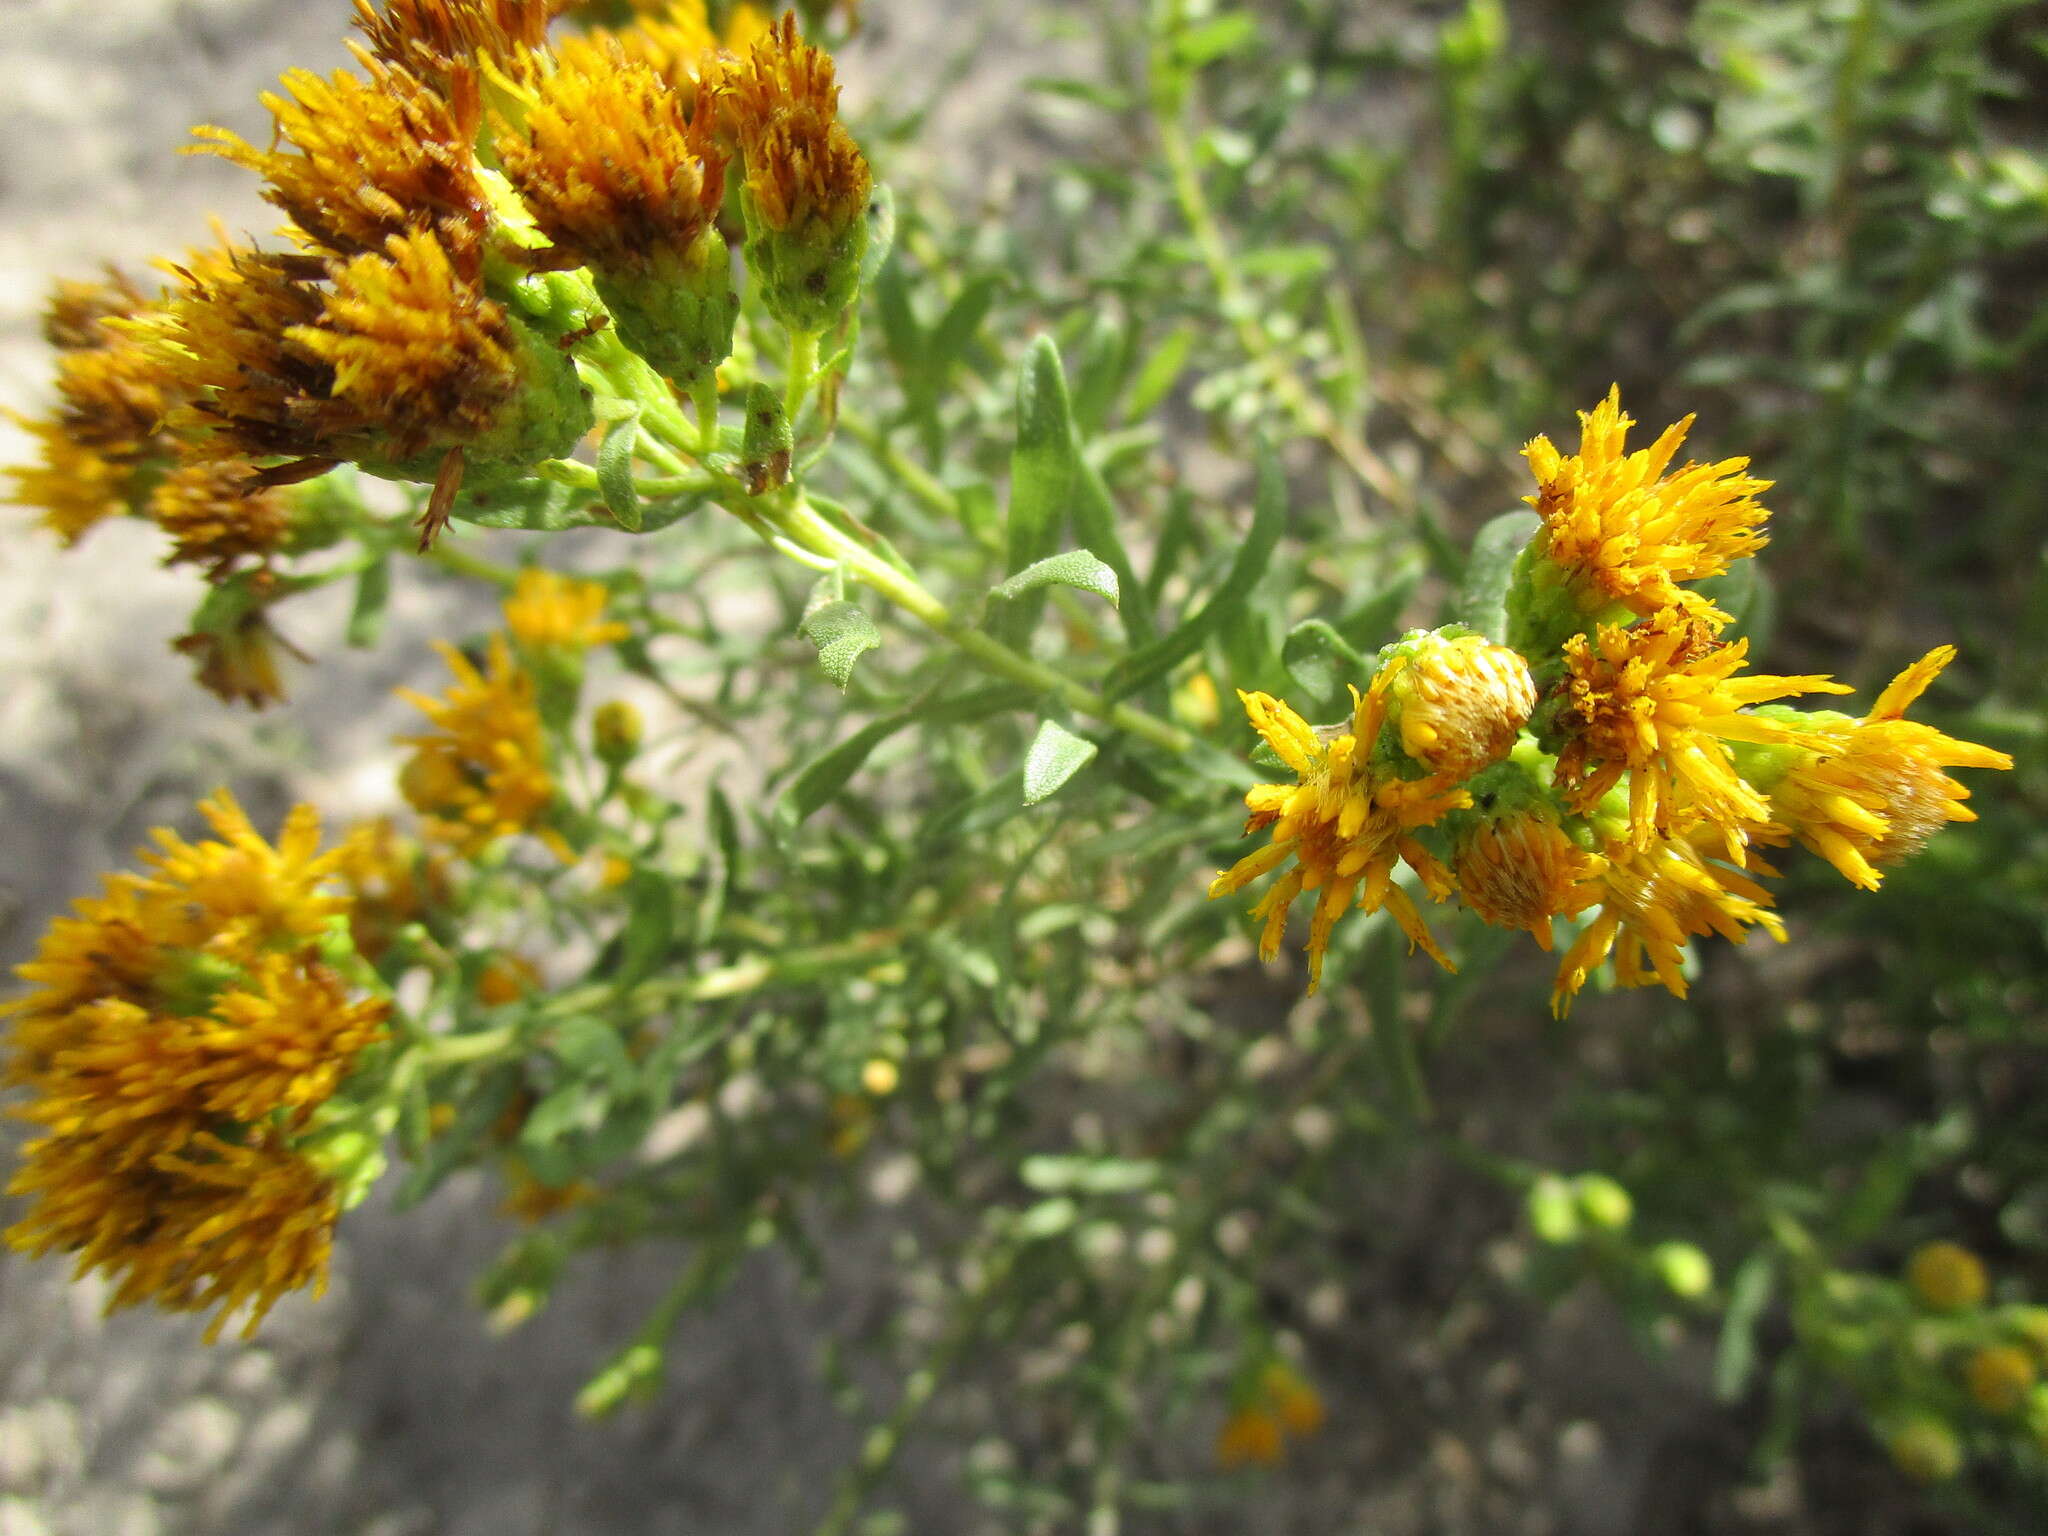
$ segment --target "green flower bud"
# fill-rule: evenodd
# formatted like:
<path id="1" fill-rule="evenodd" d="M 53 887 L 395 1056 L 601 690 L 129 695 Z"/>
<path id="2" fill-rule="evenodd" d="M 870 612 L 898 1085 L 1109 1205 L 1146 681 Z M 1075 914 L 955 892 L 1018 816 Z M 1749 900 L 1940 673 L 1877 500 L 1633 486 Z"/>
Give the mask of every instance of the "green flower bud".
<path id="1" fill-rule="evenodd" d="M 1543 1242 L 1561 1246 L 1577 1242 L 1582 1236 L 1580 1212 L 1571 1183 L 1555 1175 L 1544 1175 L 1534 1182 L 1527 1193 L 1525 1205 L 1530 1227 Z"/>
<path id="2" fill-rule="evenodd" d="M 1667 1242 L 1658 1245 L 1650 1254 L 1650 1261 L 1660 1280 L 1674 1295 L 1687 1300 L 1700 1299 L 1712 1289 L 1714 1278 L 1712 1264 L 1707 1255 L 1694 1245 L 1682 1242 Z"/>
<path id="3" fill-rule="evenodd" d="M 1621 1231 L 1628 1227 L 1634 1214 L 1632 1200 L 1627 1191 L 1614 1180 L 1602 1174 L 1585 1174 L 1573 1180 L 1573 1191 L 1579 1213 L 1590 1227 L 1608 1231 Z"/>

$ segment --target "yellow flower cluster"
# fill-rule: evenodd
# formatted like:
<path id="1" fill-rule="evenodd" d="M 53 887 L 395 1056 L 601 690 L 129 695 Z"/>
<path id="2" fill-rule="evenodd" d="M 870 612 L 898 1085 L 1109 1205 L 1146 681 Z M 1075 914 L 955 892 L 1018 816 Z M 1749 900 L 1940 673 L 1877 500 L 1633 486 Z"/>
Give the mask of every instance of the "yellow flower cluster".
<path id="1" fill-rule="evenodd" d="M 387 1004 L 357 995 L 323 954 L 349 904 L 334 890 L 340 851 L 319 852 L 319 823 L 309 807 L 297 806 L 272 847 L 224 790 L 201 806 L 217 837 L 192 843 L 161 829 L 145 874 L 118 873 L 49 929 L 35 957 L 17 972 L 34 990 L 14 1005 L 5 1080 L 28 1091 L 16 1113 L 40 1128 L 8 1190 L 34 1202 L 7 1238 L 28 1253 L 73 1252 L 80 1272 L 104 1270 L 114 1282 L 111 1307 L 154 1301 L 173 1310 L 216 1310 L 209 1339 L 246 1303 L 250 1330 L 285 1291 L 323 1283 L 340 1196 L 334 1180 L 298 1142 L 384 1026 Z"/>
<path id="2" fill-rule="evenodd" d="M 1315 1387 L 1287 1363 L 1275 1360 L 1265 1365 L 1239 1388 L 1232 1409 L 1215 1438 L 1214 1453 L 1220 1467 L 1234 1469 L 1249 1465 L 1274 1466 L 1284 1459 L 1288 1440 L 1310 1437 L 1319 1431 L 1325 1420 L 1325 1406 Z"/>
<path id="3" fill-rule="evenodd" d="M 1784 937 L 1759 876 L 1775 873 L 1754 850 L 1800 842 L 1866 889 L 1949 821 L 1970 819 L 1966 790 L 1943 770 L 1958 766 L 2010 768 L 2010 756 L 1902 718 L 1955 652 L 1941 646 L 1899 675 L 1862 718 L 1775 703 L 1793 695 L 1850 691 L 1825 677 L 1747 674 L 1747 642 L 1721 638 L 1730 617 L 1687 583 L 1718 574 L 1763 546 L 1761 492 L 1744 459 L 1670 467 L 1692 418 L 1632 453 L 1617 391 L 1582 418 L 1581 450 L 1568 456 L 1541 437 L 1527 447 L 1540 523 L 1517 563 L 1508 592 L 1506 644 L 1455 627 L 1411 635 L 1384 650 L 1344 725 L 1321 731 L 1266 694 L 1242 695 L 1251 723 L 1297 780 L 1251 790 L 1247 831 L 1269 830 L 1269 843 L 1214 879 L 1211 895 L 1224 895 L 1291 864 L 1252 911 L 1264 923 L 1261 956 L 1274 957 L 1296 898 L 1316 895 L 1307 941 L 1310 991 L 1317 987 L 1335 921 L 1350 908 L 1386 909 L 1413 943 L 1448 965 L 1396 875 L 1404 868 L 1431 899 L 1457 898 L 1489 924 L 1527 930 L 1548 951 L 1560 917 L 1583 923 L 1559 963 L 1552 1005 L 1562 1015 L 1593 969 L 1611 957 L 1620 985 L 1660 984 L 1682 998 L 1687 943 L 1714 934 L 1740 944 L 1754 927 Z"/>

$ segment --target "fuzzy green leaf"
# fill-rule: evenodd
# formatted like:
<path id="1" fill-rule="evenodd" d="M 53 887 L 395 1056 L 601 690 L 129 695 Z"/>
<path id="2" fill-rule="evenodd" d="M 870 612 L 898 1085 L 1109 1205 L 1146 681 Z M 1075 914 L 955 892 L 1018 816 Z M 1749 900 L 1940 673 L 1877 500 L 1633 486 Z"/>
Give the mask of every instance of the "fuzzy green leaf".
<path id="1" fill-rule="evenodd" d="M 1116 605 L 1120 596 L 1120 583 L 1116 572 L 1088 550 L 1073 550 L 1042 559 L 1013 575 L 991 590 L 991 598 L 1011 600 L 1050 585 L 1062 585 L 1093 593 Z"/>
<path id="2" fill-rule="evenodd" d="M 632 465 L 639 434 L 639 417 L 636 409 L 611 423 L 597 452 L 597 470 L 601 495 L 606 508 L 621 528 L 637 533 L 642 527 L 641 501 L 633 480 Z"/>
<path id="3" fill-rule="evenodd" d="M 881 635 L 873 620 L 855 603 L 841 599 L 827 602 L 807 612 L 799 626 L 799 632 L 817 648 L 820 668 L 841 691 L 848 686 L 855 661 L 863 654 L 881 643 Z"/>
<path id="4" fill-rule="evenodd" d="M 1534 512 L 1517 510 L 1497 516 L 1481 527 L 1474 539 L 1456 606 L 1457 618 L 1496 643 L 1505 643 L 1507 633 L 1507 598 L 1512 575 L 1520 553 L 1542 523 Z"/>
<path id="5" fill-rule="evenodd" d="M 1038 804 L 1055 793 L 1098 754 L 1097 744 L 1068 731 L 1055 721 L 1046 720 L 1042 724 L 1027 753 L 1023 774 L 1023 798 L 1026 805 Z"/>
<path id="6" fill-rule="evenodd" d="M 1288 672 L 1308 692 L 1324 700 L 1338 695 L 1347 681 L 1362 685 L 1372 668 L 1362 655 L 1326 622 L 1310 618 L 1295 626 L 1282 645 L 1281 660 Z"/>

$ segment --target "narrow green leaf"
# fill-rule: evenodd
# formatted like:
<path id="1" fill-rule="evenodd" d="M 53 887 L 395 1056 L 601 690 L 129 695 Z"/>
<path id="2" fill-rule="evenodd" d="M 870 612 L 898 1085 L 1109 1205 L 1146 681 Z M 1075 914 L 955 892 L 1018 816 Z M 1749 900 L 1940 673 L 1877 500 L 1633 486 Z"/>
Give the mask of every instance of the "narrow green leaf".
<path id="1" fill-rule="evenodd" d="M 1077 537 L 1114 571 L 1121 599 L 1118 604 L 1127 638 L 1134 644 L 1142 644 L 1153 638 L 1155 630 L 1150 594 L 1136 576 L 1118 528 L 1117 506 L 1101 473 L 1084 457 L 1079 460 L 1073 518 Z"/>
<path id="2" fill-rule="evenodd" d="M 388 557 L 380 557 L 362 571 L 358 578 L 351 614 L 346 629 L 346 644 L 356 648 L 372 648 L 380 637 L 391 586 L 390 563 Z"/>
<path id="3" fill-rule="evenodd" d="M 1113 310 L 1097 309 L 1082 339 L 1071 405 L 1078 440 L 1087 441 L 1105 430 L 1123 383 L 1130 350 L 1128 331 Z"/>
<path id="4" fill-rule="evenodd" d="M 1257 27 L 1253 17 L 1243 12 L 1229 12 L 1188 28 L 1173 39 L 1173 53 L 1177 62 L 1187 69 L 1198 69 L 1244 49 L 1257 39 Z"/>
<path id="5" fill-rule="evenodd" d="M 1519 510 L 1501 514 L 1483 525 L 1474 537 L 1455 611 L 1461 621 L 1497 643 L 1504 643 L 1507 636 L 1507 599 L 1514 568 L 1521 551 L 1542 523 L 1534 512 Z"/>
<path id="6" fill-rule="evenodd" d="M 621 1038 L 617 1027 L 593 1016 L 574 1015 L 552 1026 L 546 1040 L 547 1050 L 577 1075 L 602 1077 L 621 1089 L 632 1086 L 638 1074 L 638 1067 Z"/>
<path id="7" fill-rule="evenodd" d="M 1125 418 L 1136 422 L 1149 415 L 1170 393 L 1184 371 L 1198 336 L 1197 328 L 1191 322 L 1178 327 L 1169 333 L 1142 366 L 1132 386 L 1125 407 Z"/>
<path id="8" fill-rule="evenodd" d="M 549 532 L 584 526 L 615 526 L 615 519 L 589 498 L 589 494 L 550 480 L 537 478 L 520 480 L 485 491 L 465 491 L 456 498 L 450 517 L 482 527 L 522 531 Z"/>
<path id="9" fill-rule="evenodd" d="M 992 598 L 1008 601 L 1051 585 L 1063 585 L 1089 592 L 1104 598 L 1114 606 L 1118 603 L 1121 590 L 1117 573 L 1087 549 L 1062 552 L 1038 561 L 1005 580 L 991 591 Z"/>
<path id="10" fill-rule="evenodd" d="M 1715 1394 L 1724 1404 L 1739 1400 L 1747 1390 L 1756 1366 L 1756 1330 L 1775 1287 L 1776 1270 L 1774 1257 L 1768 1249 L 1759 1249 L 1748 1257 L 1734 1275 L 1715 1358 L 1713 1380 Z"/>
<path id="11" fill-rule="evenodd" d="M 1011 486 L 1006 528 L 1007 573 L 1016 574 L 1055 551 L 1072 485 L 1076 455 L 1067 389 L 1057 347 L 1049 336 L 1040 335 L 1029 349 L 1017 376 L 1016 431 L 1011 461 Z M 1029 634 L 1038 613 L 1037 604 L 1023 604 L 999 620 L 998 635 L 1015 644 Z"/>
<path id="12" fill-rule="evenodd" d="M 1244 604 L 1268 566 L 1287 518 L 1285 477 L 1270 446 L 1261 442 L 1256 451 L 1256 487 L 1252 522 L 1222 582 L 1201 608 L 1159 639 L 1133 651 L 1113 673 L 1105 691 L 1111 699 L 1126 696 L 1164 674 L 1196 651 L 1219 622 Z"/>
<path id="13" fill-rule="evenodd" d="M 598 449 L 597 468 L 601 495 L 605 505 L 620 526 L 630 532 L 640 532 L 642 522 L 640 498 L 633 482 L 632 465 L 639 429 L 639 415 L 636 407 L 611 423 Z"/>
<path id="14" fill-rule="evenodd" d="M 881 643 L 881 635 L 873 620 L 857 605 L 843 599 L 826 603 L 808 612 L 800 623 L 799 632 L 817 648 L 820 669 L 842 691 L 848 686 L 854 664 L 858 657 Z"/>
<path id="15" fill-rule="evenodd" d="M 1097 743 L 1075 735 L 1053 720 L 1045 720 L 1028 750 L 1023 772 L 1023 796 L 1025 805 L 1035 805 L 1050 797 L 1097 755 Z"/>
<path id="16" fill-rule="evenodd" d="M 895 714 L 872 721 L 810 763 L 791 784 L 778 803 L 778 813 L 789 826 L 800 823 L 836 796 L 877 746 L 912 722 L 907 714 Z"/>

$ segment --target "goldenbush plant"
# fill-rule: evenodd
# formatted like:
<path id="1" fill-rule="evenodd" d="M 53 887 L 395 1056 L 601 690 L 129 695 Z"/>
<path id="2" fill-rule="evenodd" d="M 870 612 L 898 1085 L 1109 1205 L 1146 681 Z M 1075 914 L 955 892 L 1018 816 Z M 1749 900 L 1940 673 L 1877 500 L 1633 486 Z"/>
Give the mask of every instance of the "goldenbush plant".
<path id="1" fill-rule="evenodd" d="M 181 649 L 231 705 L 284 700 L 294 596 L 351 583 L 350 646 L 373 647 L 394 581 L 461 580 L 500 595 L 499 628 L 449 639 L 395 790 L 409 812 L 327 833 L 304 805 L 272 837 L 226 791 L 47 932 L 13 1005 L 6 1068 L 28 1122 L 13 1243 L 108 1275 L 112 1302 L 209 1313 L 208 1336 L 324 1279 L 333 1227 L 382 1180 L 411 1203 L 463 1169 L 498 1178 L 514 1234 L 479 1289 L 501 1327 L 532 1317 L 569 1267 L 627 1242 L 678 1247 L 675 1288 L 578 1400 L 592 1416 L 659 1397 L 669 1334 L 761 1247 L 816 1272 L 826 1227 L 885 1183 L 906 1279 L 900 1378 L 818 1528 L 867 1520 L 904 1440 L 965 1369 L 1016 1379 L 967 1475 L 995 1518 L 1023 1529 L 1143 1529 L 1341 1429 L 1294 1293 L 1340 1265 L 1363 1171 L 1448 1159 L 1482 1200 L 1519 1202 L 1533 1295 L 1604 1285 L 1649 1338 L 1711 1332 L 1719 1393 L 1766 1404 L 1760 1456 L 1791 1454 L 1806 1416 L 1854 1412 L 1900 1471 L 1959 1514 L 1993 1521 L 2048 1500 L 2048 1313 L 2027 1301 L 2048 1233 L 2037 1079 L 2047 857 L 2037 826 L 2042 577 L 2022 485 L 2041 344 L 2048 179 L 2005 77 L 2045 35 L 2019 4 L 1965 5 L 1939 20 L 1881 6 L 1562 7 L 1515 22 L 1495 3 L 1375 29 L 1336 4 L 1237 10 L 1166 0 L 1100 17 L 1110 77 L 1038 85 L 1104 130 L 1032 189 L 1043 216 L 990 224 L 886 173 L 919 117 L 844 123 L 830 48 L 858 23 L 848 9 L 358 0 L 354 65 L 282 80 L 267 146 L 201 127 L 199 146 L 259 175 L 284 231 L 57 288 L 46 315 L 56 389 L 15 492 L 83 560 L 123 516 L 155 523 L 202 590 Z M 1570 1051 L 1581 1030 L 1627 1038 L 1636 1069 L 1559 1090 L 1553 1125 L 1489 1142 L 1435 1089 L 1481 1024 Z M 1801 1134 L 1873 1033 L 1892 1113 L 1857 1138 Z M 1328 125 L 1362 90 L 1389 89 L 1429 130 L 1414 161 Z M 1888 943 L 1886 987 L 1749 960 L 1764 944 Z M 1893 621 L 1831 631 L 1825 593 L 1854 592 Z M 710 739 L 737 744 L 748 771 L 710 779 L 694 763 Z M 1796 593 L 1767 576 L 1774 538 L 1803 568 Z M 1836 92 L 1821 128 L 1803 110 L 1814 77 Z M 1913 520 L 1956 506 L 1932 548 Z M 1969 836 L 1986 805 L 2006 850 Z"/>

